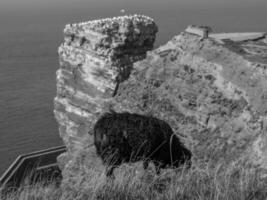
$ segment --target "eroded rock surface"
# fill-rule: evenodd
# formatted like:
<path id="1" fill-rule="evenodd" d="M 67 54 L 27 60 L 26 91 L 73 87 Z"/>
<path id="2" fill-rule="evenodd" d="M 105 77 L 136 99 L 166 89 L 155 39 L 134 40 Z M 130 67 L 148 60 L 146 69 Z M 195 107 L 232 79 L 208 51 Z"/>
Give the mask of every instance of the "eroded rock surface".
<path id="1" fill-rule="evenodd" d="M 267 103 L 266 99 L 267 93 L 267 46 L 265 38 L 254 41 L 233 42 L 228 40 L 221 44 L 210 38 L 204 40 L 196 35 L 183 32 L 161 47 L 149 53 L 145 60 L 135 63 L 130 78 L 121 84 L 115 98 L 114 109 L 152 115 L 168 122 L 176 133 L 183 138 L 186 145 L 192 151 L 195 161 L 199 163 L 208 161 L 228 163 L 239 159 L 243 159 L 256 166 L 267 168 L 267 140 L 266 119 Z"/>
<path id="2" fill-rule="evenodd" d="M 131 71 L 133 62 L 145 58 L 147 51 L 152 49 L 157 31 L 157 27 L 151 18 L 141 15 L 134 15 L 132 16 L 125 16 L 108 19 L 96 20 L 83 23 L 67 25 L 64 30 L 64 42 L 59 48 L 60 69 L 57 72 L 57 95 L 54 101 L 55 107 L 54 113 L 59 125 L 59 132 L 68 150 L 68 155 L 73 155 L 76 151 L 83 150 L 92 144 L 92 139 L 90 135 L 92 127 L 99 115 L 103 113 L 105 102 L 115 95 L 118 84 L 128 78 Z M 66 155 L 62 155 L 59 159 L 63 164 L 67 162 Z"/>

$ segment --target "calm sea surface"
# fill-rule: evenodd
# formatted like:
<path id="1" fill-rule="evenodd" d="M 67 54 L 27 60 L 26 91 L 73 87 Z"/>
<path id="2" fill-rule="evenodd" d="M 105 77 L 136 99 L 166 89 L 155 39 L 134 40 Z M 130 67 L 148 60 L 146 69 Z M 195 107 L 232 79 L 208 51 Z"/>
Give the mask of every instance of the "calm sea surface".
<path id="1" fill-rule="evenodd" d="M 63 144 L 58 134 L 58 128 L 53 115 L 53 98 L 56 93 L 55 73 L 58 67 L 57 48 L 63 39 L 62 31 L 66 23 L 84 21 L 97 18 L 121 15 L 120 10 L 125 9 L 125 14 L 139 13 L 148 15 L 154 18 L 160 29 L 157 39 L 156 46 L 163 44 L 181 31 L 189 24 L 195 24 L 210 25 L 217 31 L 267 31 L 267 4 L 262 0 L 256 0 L 254 4 L 250 4 L 248 0 L 237 0 L 235 4 L 228 1 L 224 4 L 218 1 L 208 4 L 209 0 L 199 0 L 197 5 L 194 0 L 185 1 L 165 0 L 166 1 L 153 0 L 141 1 L 103 0 L 95 1 L 78 0 L 76 4 L 67 1 L 57 0 L 63 5 L 48 3 L 38 7 L 37 5 L 31 8 L 21 4 L 21 8 L 9 5 L 6 10 L 0 5 L 0 23 L 1 27 L 0 34 L 0 175 L 18 155 Z"/>

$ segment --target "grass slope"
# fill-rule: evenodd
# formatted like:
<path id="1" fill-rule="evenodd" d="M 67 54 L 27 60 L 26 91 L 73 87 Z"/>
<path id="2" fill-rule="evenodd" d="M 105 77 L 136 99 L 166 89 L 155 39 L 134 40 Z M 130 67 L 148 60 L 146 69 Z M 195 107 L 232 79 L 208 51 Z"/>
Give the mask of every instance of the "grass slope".
<path id="1" fill-rule="evenodd" d="M 20 188 L 15 192 L 7 194 L 1 193 L 1 199 L 6 200 L 13 200 L 17 199 L 22 200 L 70 200 L 74 199 L 81 200 L 112 200 L 131 200 L 140 199 L 145 200 L 149 199 L 158 200 L 211 200 L 263 200 L 267 199 L 267 179 L 262 177 L 261 173 L 254 169 L 244 168 L 236 164 L 229 165 L 226 169 L 222 169 L 221 165 L 211 169 L 208 165 L 202 169 L 194 167 L 188 170 L 183 168 L 174 170 L 170 169 L 164 170 L 158 177 L 155 173 L 154 167 L 150 165 L 148 170 L 144 171 L 139 163 L 131 165 L 124 165 L 117 169 L 115 173 L 116 179 L 111 179 L 106 177 L 104 172 L 95 167 L 88 167 L 78 172 L 75 178 L 76 182 L 72 182 L 69 178 L 67 184 L 63 182 L 61 189 L 51 182 L 49 185 L 40 183 L 31 186 L 25 185 Z"/>

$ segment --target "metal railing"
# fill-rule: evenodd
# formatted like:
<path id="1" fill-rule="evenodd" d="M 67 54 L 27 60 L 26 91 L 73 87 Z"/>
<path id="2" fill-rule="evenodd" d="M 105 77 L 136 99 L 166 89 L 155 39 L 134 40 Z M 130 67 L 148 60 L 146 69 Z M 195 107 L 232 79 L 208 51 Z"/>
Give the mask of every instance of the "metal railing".
<path id="1" fill-rule="evenodd" d="M 57 164 L 57 156 L 58 156 L 66 151 L 66 147 L 64 146 L 57 146 L 59 147 L 55 147 L 47 149 L 26 154 L 19 155 L 16 159 L 4 173 L 0 178 L 0 187 L 3 188 L 14 187 L 18 187 L 24 180 L 30 176 L 35 178 L 39 177 L 44 176 L 48 178 L 51 176 L 52 177 L 54 172 L 56 171 L 60 171 Z"/>

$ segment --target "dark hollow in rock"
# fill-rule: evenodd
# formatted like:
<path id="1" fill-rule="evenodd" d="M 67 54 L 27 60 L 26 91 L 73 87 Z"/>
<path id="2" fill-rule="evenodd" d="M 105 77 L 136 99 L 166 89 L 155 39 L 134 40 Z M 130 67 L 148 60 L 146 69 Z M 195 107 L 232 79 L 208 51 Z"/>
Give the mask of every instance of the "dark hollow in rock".
<path id="1" fill-rule="evenodd" d="M 150 116 L 145 116 L 137 114 L 131 114 L 126 112 L 122 113 L 117 113 L 113 112 L 111 113 L 105 113 L 96 123 L 94 127 L 94 143 L 97 151 L 97 155 L 101 157 L 103 162 L 106 167 L 106 172 L 107 176 L 113 175 L 113 170 L 121 164 L 130 162 L 143 161 L 144 170 L 149 166 L 149 160 L 153 162 L 156 168 L 156 172 L 159 173 L 161 168 L 173 167 L 176 168 L 185 163 L 190 167 L 192 154 L 189 150 L 185 148 L 178 138 L 173 132 L 171 127 L 164 121 Z"/>

